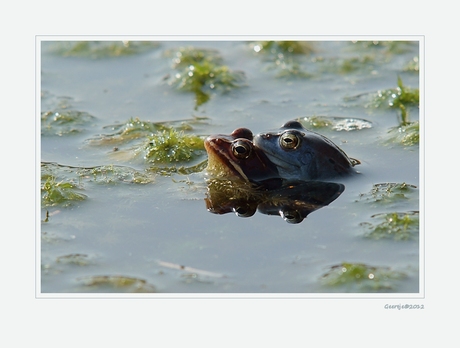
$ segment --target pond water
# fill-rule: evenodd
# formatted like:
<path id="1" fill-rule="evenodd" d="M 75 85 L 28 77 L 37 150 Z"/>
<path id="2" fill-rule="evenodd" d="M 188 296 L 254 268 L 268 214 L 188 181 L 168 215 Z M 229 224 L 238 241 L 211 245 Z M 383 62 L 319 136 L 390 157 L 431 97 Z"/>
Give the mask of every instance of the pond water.
<path id="1" fill-rule="evenodd" d="M 420 187 L 420 154 L 418 141 L 408 143 L 400 139 L 416 125 L 418 134 L 419 102 L 404 101 L 396 105 L 406 88 L 409 94 L 419 89 L 419 42 L 371 42 L 325 41 L 300 42 L 290 48 L 273 42 L 225 41 L 167 41 L 136 43 L 82 43 L 42 40 L 40 50 L 40 159 L 41 196 L 38 241 L 38 287 L 41 294 L 154 292 L 163 293 L 246 293 L 257 294 L 420 293 L 420 243 L 418 218 Z M 336 181 L 346 186 L 344 192 L 329 204 L 311 213 L 298 224 L 287 223 L 281 216 L 258 212 L 247 218 L 232 213 L 212 214 L 206 207 L 207 188 L 205 170 L 206 153 L 200 148 L 190 161 L 157 164 L 144 159 L 143 147 L 158 129 L 135 136 L 125 131 L 133 123 L 165 125 L 203 139 L 212 133 L 230 134 L 235 128 L 246 127 L 256 133 L 275 129 L 292 119 L 298 119 L 307 127 L 330 138 L 350 156 L 359 160 L 358 175 Z M 215 79 L 200 91 L 178 88 L 181 79 L 199 72 L 177 63 L 187 55 L 197 51 L 212 57 L 211 61 L 236 78 L 233 85 Z M 47 200 L 46 184 L 52 185 L 54 180 L 64 191 L 66 182 L 74 196 L 68 200 Z M 333 121 L 348 121 L 355 129 L 337 130 Z M 312 127 L 312 120 L 330 122 L 324 127 Z"/>

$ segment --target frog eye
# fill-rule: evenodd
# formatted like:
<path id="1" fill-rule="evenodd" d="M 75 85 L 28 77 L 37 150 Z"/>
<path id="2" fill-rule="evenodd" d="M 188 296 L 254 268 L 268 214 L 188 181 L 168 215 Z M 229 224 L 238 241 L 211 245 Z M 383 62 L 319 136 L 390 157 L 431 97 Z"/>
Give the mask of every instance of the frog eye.
<path id="1" fill-rule="evenodd" d="M 233 155 L 237 158 L 242 159 L 246 159 L 251 155 L 252 149 L 251 143 L 249 141 L 241 139 L 236 139 L 232 144 L 232 149 Z"/>
<path id="2" fill-rule="evenodd" d="M 301 139 L 300 139 L 299 135 L 289 131 L 282 134 L 279 141 L 280 142 L 280 146 L 284 149 L 295 149 L 299 146 L 300 142 Z"/>

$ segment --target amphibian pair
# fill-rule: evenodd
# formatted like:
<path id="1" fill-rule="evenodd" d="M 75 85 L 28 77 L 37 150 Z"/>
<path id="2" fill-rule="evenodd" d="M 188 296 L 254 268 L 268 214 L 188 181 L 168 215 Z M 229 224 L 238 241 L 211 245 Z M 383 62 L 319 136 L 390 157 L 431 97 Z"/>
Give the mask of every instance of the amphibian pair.
<path id="1" fill-rule="evenodd" d="M 279 130 L 260 133 L 254 136 L 248 128 L 239 128 L 229 135 L 220 134 L 209 136 L 205 141 L 205 147 L 208 154 L 208 164 L 207 171 L 211 176 L 234 178 L 259 184 L 272 183 L 278 181 L 290 181 L 297 180 L 301 181 L 326 180 L 354 173 L 353 167 L 361 162 L 348 157 L 337 145 L 324 136 L 306 129 L 297 121 L 288 121 Z"/>

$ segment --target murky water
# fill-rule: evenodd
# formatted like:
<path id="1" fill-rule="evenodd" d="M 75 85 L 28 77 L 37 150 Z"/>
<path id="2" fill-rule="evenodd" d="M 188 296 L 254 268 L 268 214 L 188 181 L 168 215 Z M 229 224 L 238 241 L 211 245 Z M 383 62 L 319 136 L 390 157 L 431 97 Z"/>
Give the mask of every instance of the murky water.
<path id="1" fill-rule="evenodd" d="M 75 132 L 67 132 L 65 126 L 58 135 L 53 127 L 48 133 L 42 124 L 41 149 L 42 172 L 53 171 L 78 183 L 87 199 L 64 206 L 58 205 L 41 208 L 40 255 L 40 284 L 42 293 L 67 293 L 153 291 L 168 293 L 295 293 L 378 292 L 419 293 L 419 232 L 407 239 L 366 237 L 366 226 L 379 224 L 377 214 L 419 211 L 419 147 L 387 141 L 389 128 L 399 126 L 401 111 L 396 108 L 371 106 L 372 97 L 379 91 L 397 88 L 398 75 L 407 87 L 419 88 L 419 73 L 406 68 L 418 55 L 418 42 L 402 43 L 396 51 L 392 46 L 345 42 L 312 42 L 313 52 L 293 56 L 256 53 L 252 42 L 178 42 L 170 41 L 157 43 L 137 54 L 115 57 L 64 56 L 55 52 L 63 43 L 43 42 L 41 50 L 41 111 L 55 110 L 59 106 L 91 115 Z M 300 224 L 289 224 L 279 216 L 266 215 L 259 212 L 248 218 L 239 217 L 232 213 L 221 215 L 208 213 L 205 203 L 206 191 L 205 172 L 166 175 L 150 174 L 151 182 L 137 185 L 128 179 L 96 180 L 77 171 L 97 166 L 117 165 L 144 173 L 150 165 L 141 160 L 123 157 L 111 146 L 98 146 L 91 142 L 102 134 L 114 133 L 112 125 L 123 124 L 131 118 L 154 122 L 192 119 L 198 116 L 207 118 L 188 132 L 201 136 L 217 133 L 230 133 L 237 127 L 248 127 L 255 133 L 277 128 L 288 120 L 312 116 L 331 116 L 362 119 L 372 122 L 372 128 L 352 131 L 336 131 L 330 128 L 316 129 L 341 147 L 349 156 L 360 160 L 359 175 L 341 181 L 346 189 L 333 203 L 312 213 Z M 177 90 L 168 83 L 177 72 L 173 67 L 171 53 L 181 47 L 209 48 L 217 50 L 228 68 L 245 74 L 245 86 L 224 92 L 212 92 L 208 101 L 196 107 L 194 93 Z M 365 265 L 388 271 L 398 277 L 384 276 L 378 286 L 370 287 L 359 279 L 339 285 L 328 284 L 323 277 L 343 264 Z M 412 191 L 387 202 L 380 202 L 369 192 L 379 183 L 404 183 L 416 186 Z M 279 76 L 294 63 L 311 75 Z M 408 111 L 410 122 L 418 121 L 418 107 L 410 107 Z M 206 157 L 195 160 L 194 165 Z"/>

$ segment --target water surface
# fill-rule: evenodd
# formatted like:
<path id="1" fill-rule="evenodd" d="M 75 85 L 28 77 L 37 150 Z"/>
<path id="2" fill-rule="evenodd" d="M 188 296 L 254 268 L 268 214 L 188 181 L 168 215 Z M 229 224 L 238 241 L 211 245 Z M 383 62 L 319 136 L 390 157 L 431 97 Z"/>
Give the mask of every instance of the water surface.
<path id="1" fill-rule="evenodd" d="M 157 42 L 139 53 L 123 56 L 69 56 L 59 51 L 67 43 L 43 41 L 41 48 L 41 112 L 52 111 L 63 107 L 90 115 L 73 133 L 45 127 L 42 121 L 41 149 L 42 173 L 53 170 L 61 178 L 76 181 L 86 198 L 67 205 L 41 206 L 39 278 L 42 293 L 71 293 L 153 291 L 165 293 L 294 293 L 307 294 L 347 292 L 419 293 L 419 233 L 407 239 L 366 237 L 366 223 L 376 224 L 375 214 L 419 211 L 419 146 L 388 141 L 388 131 L 401 123 L 401 110 L 389 107 L 373 107 L 372 98 L 380 91 L 397 88 L 398 75 L 407 87 L 419 88 L 418 70 L 407 68 L 420 55 L 417 41 L 398 45 L 343 42 L 312 42 L 313 52 L 294 55 L 255 52 L 253 42 L 226 41 L 212 42 Z M 203 137 L 215 133 L 230 133 L 237 127 L 248 127 L 255 133 L 278 128 L 289 119 L 322 116 L 363 119 L 372 123 L 372 128 L 352 131 L 337 131 L 330 128 L 315 129 L 339 145 L 349 156 L 360 160 L 359 175 L 341 181 L 346 190 L 331 204 L 312 213 L 300 224 L 289 224 L 280 217 L 257 213 L 251 217 L 242 218 L 232 214 L 219 215 L 208 212 L 205 205 L 206 185 L 204 172 L 164 175 L 150 173 L 151 183 L 134 184 L 129 176 L 109 182 L 78 174 L 85 168 L 114 165 L 145 173 L 151 165 L 143 160 L 119 156 L 112 146 L 98 146 L 90 142 L 104 134 L 113 134 L 113 125 L 123 124 L 132 118 L 153 122 L 184 120 L 203 117 L 189 132 Z M 183 47 L 217 50 L 229 70 L 245 72 L 244 86 L 224 92 L 212 90 L 209 101 L 197 106 L 194 93 L 178 90 L 169 83 L 177 71 L 173 66 L 174 52 Z M 370 267 L 378 267 L 403 276 L 388 280 L 383 287 L 370 288 L 357 281 L 337 286 L 326 285 L 323 278 L 333 267 L 343 263 L 364 264 Z M 412 193 L 388 203 L 377 202 L 369 193 L 378 183 L 405 183 L 416 186 Z M 310 76 L 280 76 L 293 61 Z M 419 121 L 418 107 L 408 107 L 410 122 Z M 128 277 L 142 281 L 127 284 Z M 131 145 L 123 145 L 122 151 L 128 151 Z M 205 156 L 192 164 L 205 160 Z"/>

